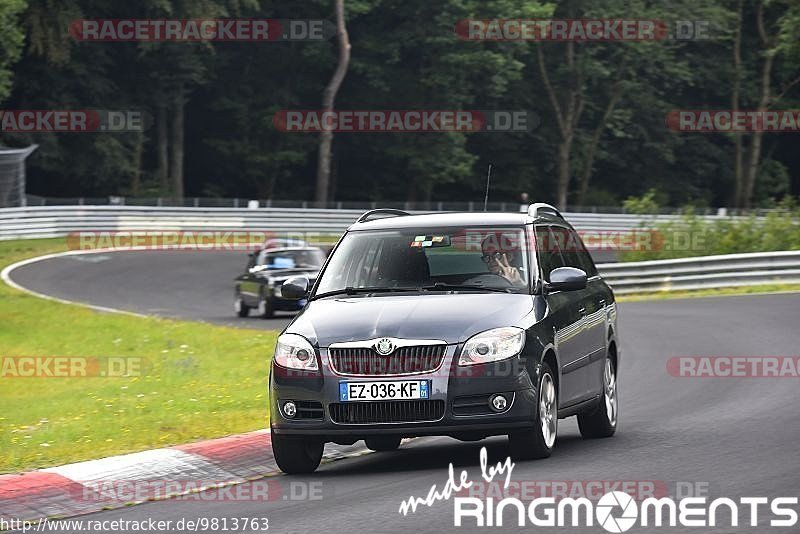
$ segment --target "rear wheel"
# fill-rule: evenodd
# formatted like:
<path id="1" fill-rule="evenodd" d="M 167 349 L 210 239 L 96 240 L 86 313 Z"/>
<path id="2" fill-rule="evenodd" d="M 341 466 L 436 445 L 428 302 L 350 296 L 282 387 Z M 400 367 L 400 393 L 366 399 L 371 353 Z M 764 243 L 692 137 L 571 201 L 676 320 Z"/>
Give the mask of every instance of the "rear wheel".
<path id="1" fill-rule="evenodd" d="M 596 410 L 588 414 L 578 414 L 578 421 L 579 429 L 583 438 L 604 438 L 613 436 L 616 429 L 618 414 L 618 406 L 616 372 L 616 367 L 611 358 L 606 357 L 603 382 L 604 386 L 603 397 Z"/>
<path id="2" fill-rule="evenodd" d="M 304 438 L 288 437 L 273 433 L 271 436 L 271 443 L 274 457 L 278 466 L 284 473 L 291 474 L 299 474 L 310 473 L 316 470 L 320 464 L 325 444 L 321 441 Z"/>
<path id="3" fill-rule="evenodd" d="M 509 445 L 512 458 L 521 460 L 545 458 L 550 456 L 554 447 L 557 433 L 558 417 L 557 411 L 558 407 L 557 393 L 552 371 L 547 363 L 543 363 L 539 381 L 536 417 L 536 423 L 533 428 L 509 434 Z"/>
<path id="4" fill-rule="evenodd" d="M 372 438 L 365 439 L 366 446 L 371 450 L 378 452 L 396 450 L 400 446 L 401 438 L 397 437 L 396 438 L 390 437 L 374 437 Z"/>
<path id="5" fill-rule="evenodd" d="M 235 294 L 234 307 L 234 312 L 240 317 L 247 317 L 249 314 L 250 307 L 245 304 L 239 291 L 237 290 Z"/>

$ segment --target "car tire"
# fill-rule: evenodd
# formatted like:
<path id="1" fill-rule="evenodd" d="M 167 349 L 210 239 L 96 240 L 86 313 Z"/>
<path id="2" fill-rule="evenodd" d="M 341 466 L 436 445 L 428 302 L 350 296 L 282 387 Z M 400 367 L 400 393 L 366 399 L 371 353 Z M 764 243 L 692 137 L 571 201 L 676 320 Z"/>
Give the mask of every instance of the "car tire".
<path id="1" fill-rule="evenodd" d="M 553 450 L 557 433 L 558 419 L 557 409 L 558 405 L 558 398 L 553 371 L 547 363 L 543 363 L 536 392 L 537 398 L 535 418 L 536 422 L 535 426 L 531 429 L 514 432 L 509 434 L 509 446 L 511 457 L 516 460 L 539 459 L 549 457 Z"/>
<path id="2" fill-rule="evenodd" d="M 365 444 L 370 450 L 378 452 L 391 451 L 399 448 L 401 441 L 400 437 L 393 438 L 391 437 L 374 437 L 372 438 L 365 439 Z"/>
<path id="3" fill-rule="evenodd" d="M 271 442 L 273 453 L 276 463 L 280 470 L 287 474 L 305 474 L 314 472 L 320 464 L 325 444 L 321 441 L 307 438 L 288 437 L 273 433 L 271 433 Z"/>
<path id="4" fill-rule="evenodd" d="M 274 308 L 272 304 L 269 299 L 265 297 L 262 292 L 259 297 L 259 301 L 257 309 L 258 316 L 265 319 L 272 318 L 274 315 Z"/>
<path id="5" fill-rule="evenodd" d="M 238 317 L 246 317 L 249 315 L 250 307 L 245 304 L 240 293 L 237 291 L 235 295 L 234 307 L 234 311 Z"/>
<path id="6" fill-rule="evenodd" d="M 603 395 L 599 404 L 594 411 L 578 415 L 578 425 L 582 437 L 591 439 L 612 437 L 615 433 L 618 420 L 618 406 L 616 372 L 616 367 L 611 358 L 607 357 L 604 364 L 603 385 Z"/>

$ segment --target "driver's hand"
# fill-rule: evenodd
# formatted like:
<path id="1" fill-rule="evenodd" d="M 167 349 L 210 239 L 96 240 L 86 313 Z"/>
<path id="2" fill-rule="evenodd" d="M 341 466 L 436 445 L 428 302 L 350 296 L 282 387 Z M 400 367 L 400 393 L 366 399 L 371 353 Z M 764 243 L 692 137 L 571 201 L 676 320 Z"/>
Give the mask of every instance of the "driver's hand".
<path id="1" fill-rule="evenodd" d="M 499 270 L 499 274 L 508 280 L 513 283 L 523 283 L 524 281 L 519 271 L 514 267 L 510 265 L 506 253 L 503 253 L 497 256 L 496 261 Z"/>

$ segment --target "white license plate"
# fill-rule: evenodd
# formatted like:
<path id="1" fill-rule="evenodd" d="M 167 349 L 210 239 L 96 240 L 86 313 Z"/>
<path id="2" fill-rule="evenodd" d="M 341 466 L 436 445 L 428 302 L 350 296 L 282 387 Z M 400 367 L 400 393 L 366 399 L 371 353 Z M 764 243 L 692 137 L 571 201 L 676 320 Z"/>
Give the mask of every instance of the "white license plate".
<path id="1" fill-rule="evenodd" d="M 412 381 L 391 381 L 369 382 L 339 382 L 339 400 L 343 402 L 358 401 L 393 400 L 416 400 L 429 398 L 429 380 L 414 380 Z"/>

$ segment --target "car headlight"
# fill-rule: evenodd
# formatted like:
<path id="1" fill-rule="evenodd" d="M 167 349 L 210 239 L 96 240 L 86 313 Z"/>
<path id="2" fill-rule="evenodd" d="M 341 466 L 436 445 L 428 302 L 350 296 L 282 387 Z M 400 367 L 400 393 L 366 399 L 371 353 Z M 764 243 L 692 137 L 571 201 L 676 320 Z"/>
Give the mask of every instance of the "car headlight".
<path id="1" fill-rule="evenodd" d="M 275 350 L 274 359 L 275 363 L 286 368 L 303 370 L 308 371 L 318 371 L 318 365 L 315 351 L 311 344 L 302 336 L 294 334 L 281 334 L 278 339 Z"/>
<path id="2" fill-rule="evenodd" d="M 524 346 L 525 333 L 523 329 L 515 327 L 503 327 L 485 331 L 472 337 L 465 343 L 458 361 L 458 365 L 465 366 L 493 362 L 510 358 L 519 354 Z"/>

